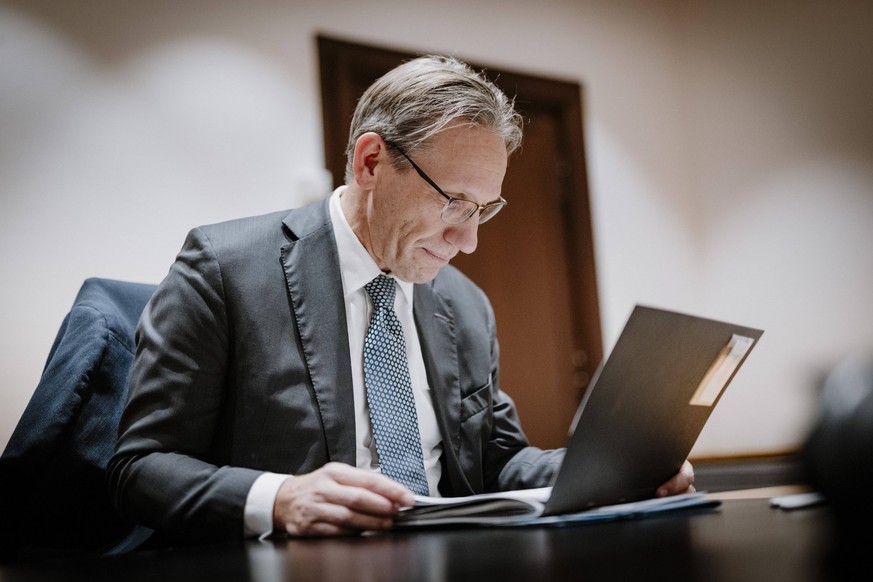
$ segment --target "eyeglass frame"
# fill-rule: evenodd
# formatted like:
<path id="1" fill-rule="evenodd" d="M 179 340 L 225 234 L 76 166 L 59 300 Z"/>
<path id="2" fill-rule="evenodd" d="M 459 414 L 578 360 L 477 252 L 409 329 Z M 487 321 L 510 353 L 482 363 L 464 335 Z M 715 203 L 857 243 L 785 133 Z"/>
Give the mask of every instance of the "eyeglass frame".
<path id="1" fill-rule="evenodd" d="M 422 170 L 400 146 L 393 142 L 383 138 L 383 140 L 388 146 L 397 150 L 411 165 L 418 175 L 441 195 L 447 200 L 441 211 L 440 218 L 444 223 L 452 225 L 463 224 L 479 211 L 479 218 L 478 223 L 483 224 L 495 216 L 507 205 L 507 201 L 501 196 L 495 201 L 484 204 L 478 204 L 471 200 L 451 196 L 447 194 Z M 470 205 L 471 210 L 463 219 L 457 222 L 451 222 L 446 220 L 444 216 L 449 207 L 454 202 L 458 202 Z M 497 207 L 494 211 L 483 218 L 483 210 Z"/>

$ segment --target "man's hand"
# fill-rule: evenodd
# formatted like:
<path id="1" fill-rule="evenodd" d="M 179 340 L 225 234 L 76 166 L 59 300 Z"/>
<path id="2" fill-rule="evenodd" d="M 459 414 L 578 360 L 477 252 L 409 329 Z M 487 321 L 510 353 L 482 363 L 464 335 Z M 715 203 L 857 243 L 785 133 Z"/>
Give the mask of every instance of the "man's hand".
<path id="1" fill-rule="evenodd" d="M 694 474 L 692 465 L 686 460 L 677 474 L 664 484 L 659 487 L 656 492 L 656 497 L 663 497 L 673 495 L 688 493 L 692 493 L 696 491 L 693 485 L 694 479 Z"/>
<path id="2" fill-rule="evenodd" d="M 400 484 L 382 475 L 339 463 L 330 463 L 309 474 L 290 477 L 283 482 L 278 492 L 273 512 L 274 527 L 276 531 L 284 531 L 293 536 L 309 536 L 351 534 L 367 530 L 387 529 L 392 526 L 393 517 L 400 508 L 414 505 L 413 493 Z"/>

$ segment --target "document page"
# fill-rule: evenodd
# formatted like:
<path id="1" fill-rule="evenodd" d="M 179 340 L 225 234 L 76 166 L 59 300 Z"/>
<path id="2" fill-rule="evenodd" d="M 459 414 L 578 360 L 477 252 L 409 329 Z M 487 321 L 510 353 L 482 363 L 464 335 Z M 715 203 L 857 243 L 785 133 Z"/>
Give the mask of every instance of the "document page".
<path id="1" fill-rule="evenodd" d="M 529 525 L 561 525 L 584 522 L 634 518 L 650 514 L 689 508 L 707 508 L 720 506 L 720 501 L 708 499 L 704 492 L 700 492 L 599 507 L 581 512 L 547 517 L 542 516 L 546 501 L 551 493 L 551 487 L 447 498 L 416 496 L 416 505 L 401 511 L 395 519 L 395 526 L 399 528 L 446 525 L 520 526 Z"/>

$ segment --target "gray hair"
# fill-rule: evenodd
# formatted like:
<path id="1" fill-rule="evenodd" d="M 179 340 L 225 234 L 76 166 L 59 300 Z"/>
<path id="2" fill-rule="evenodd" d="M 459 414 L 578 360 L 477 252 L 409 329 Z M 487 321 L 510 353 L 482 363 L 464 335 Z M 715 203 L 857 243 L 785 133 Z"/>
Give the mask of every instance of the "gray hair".
<path id="1" fill-rule="evenodd" d="M 521 145 L 523 119 L 514 107 L 514 102 L 482 74 L 475 71 L 468 65 L 452 57 L 429 55 L 410 60 L 385 74 L 371 85 L 360 98 L 352 119 L 347 149 L 346 182 L 353 179 L 352 163 L 357 139 L 366 132 L 374 132 L 408 153 L 423 145 L 453 122 L 462 120 L 471 125 L 488 129 L 503 138 L 509 155 Z M 394 155 L 394 164 L 398 169 L 408 164 L 402 156 Z"/>

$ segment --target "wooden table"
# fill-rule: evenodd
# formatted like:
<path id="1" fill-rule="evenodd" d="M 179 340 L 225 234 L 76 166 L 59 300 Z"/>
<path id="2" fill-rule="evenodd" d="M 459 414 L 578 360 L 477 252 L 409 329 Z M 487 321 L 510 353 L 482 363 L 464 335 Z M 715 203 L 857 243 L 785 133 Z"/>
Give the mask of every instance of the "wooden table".
<path id="1" fill-rule="evenodd" d="M 469 580 L 475 582 L 525 580 L 549 581 L 572 580 L 799 582 L 829 580 L 828 570 L 824 569 L 832 527 L 827 506 L 788 511 L 769 506 L 768 497 L 776 491 L 713 495 L 724 500 L 718 509 L 702 511 L 684 511 L 644 519 L 563 527 L 452 529 L 373 534 L 347 538 L 259 541 L 142 552 L 60 565 L 21 566 L 0 568 L 0 582 L 55 580 L 192 582 L 201 580 L 220 581 L 418 581 Z"/>

